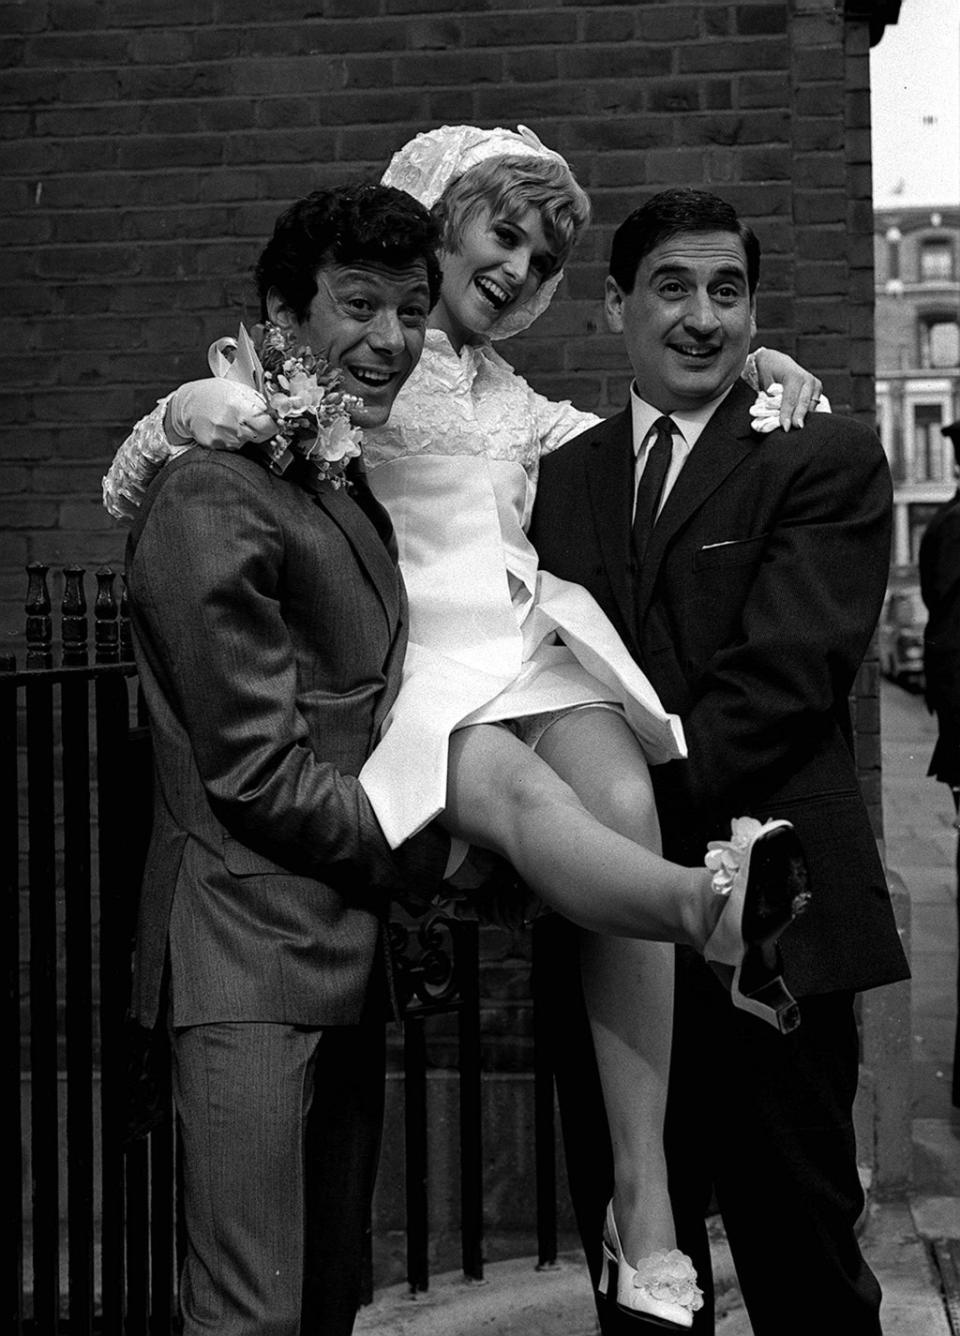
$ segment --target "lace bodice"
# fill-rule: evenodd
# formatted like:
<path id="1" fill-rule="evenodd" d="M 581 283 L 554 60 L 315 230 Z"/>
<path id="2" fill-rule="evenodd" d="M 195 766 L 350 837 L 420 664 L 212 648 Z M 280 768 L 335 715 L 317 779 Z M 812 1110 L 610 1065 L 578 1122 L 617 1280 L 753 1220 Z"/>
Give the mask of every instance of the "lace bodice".
<path id="1" fill-rule="evenodd" d="M 552 402 L 539 394 L 488 344 L 466 345 L 458 356 L 444 333 L 428 328 L 422 359 L 395 401 L 388 425 L 364 433 L 364 458 L 369 471 L 389 460 L 417 454 L 482 456 L 521 463 L 532 485 L 536 483 L 539 457 L 601 420 L 596 415 L 575 409 L 568 401 Z"/>

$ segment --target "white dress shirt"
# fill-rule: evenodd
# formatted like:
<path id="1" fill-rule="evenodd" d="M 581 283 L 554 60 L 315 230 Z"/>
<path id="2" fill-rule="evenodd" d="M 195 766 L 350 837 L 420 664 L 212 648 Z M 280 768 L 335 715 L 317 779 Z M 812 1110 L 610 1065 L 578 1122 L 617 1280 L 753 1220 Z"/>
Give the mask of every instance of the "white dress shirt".
<path id="1" fill-rule="evenodd" d="M 690 453 L 714 412 L 729 392 L 729 389 L 715 399 L 694 410 L 675 411 L 668 415 L 674 423 L 672 456 L 661 493 L 657 514 L 662 510 L 665 501 Z M 664 414 L 640 397 L 634 382 L 631 386 L 631 401 L 633 440 L 636 461 L 634 477 L 634 506 L 635 508 L 637 487 L 656 435 L 653 424 Z"/>

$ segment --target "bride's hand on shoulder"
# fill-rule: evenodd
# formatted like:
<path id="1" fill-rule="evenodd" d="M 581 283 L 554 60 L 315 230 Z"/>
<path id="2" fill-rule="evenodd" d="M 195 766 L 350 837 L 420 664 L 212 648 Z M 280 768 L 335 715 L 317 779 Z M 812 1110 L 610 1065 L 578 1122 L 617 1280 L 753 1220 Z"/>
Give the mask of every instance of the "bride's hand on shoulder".
<path id="1" fill-rule="evenodd" d="M 237 382 L 218 376 L 186 383 L 177 389 L 168 402 L 164 419 L 164 430 L 173 445 L 192 441 L 215 449 L 236 450 L 249 443 L 266 441 L 277 433 L 277 423 L 268 413 L 265 399 L 254 390 Z"/>
<path id="2" fill-rule="evenodd" d="M 782 386 L 782 396 L 779 413 L 780 424 L 784 431 L 789 431 L 791 427 L 802 428 L 808 411 L 816 411 L 823 398 L 823 388 L 821 380 L 785 353 L 760 347 L 754 354 L 760 389 L 767 390 L 772 383 Z"/>

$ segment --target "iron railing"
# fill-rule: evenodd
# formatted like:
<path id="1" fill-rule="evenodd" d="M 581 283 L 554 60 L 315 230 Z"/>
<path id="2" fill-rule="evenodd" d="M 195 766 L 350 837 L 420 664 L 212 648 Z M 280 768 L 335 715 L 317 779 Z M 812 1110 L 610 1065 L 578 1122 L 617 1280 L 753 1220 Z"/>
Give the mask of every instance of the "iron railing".
<path id="1" fill-rule="evenodd" d="M 14 1102 L 16 1174 L 26 1183 L 5 1288 L 9 1330 L 34 1336 L 167 1333 L 176 1328 L 176 1287 L 182 1250 L 177 1208 L 177 1146 L 163 1035 L 140 1030 L 126 1021 L 137 898 L 149 831 L 152 780 L 149 735 L 140 707 L 123 592 L 110 569 L 97 570 L 91 646 L 82 568 L 64 568 L 58 664 L 54 664 L 53 618 L 45 565 L 27 567 L 26 667 L 0 656 L 0 872 L 7 909 L 6 1024 L 8 1067 L 22 1096 Z M 390 939 L 403 1015 L 407 1280 L 413 1291 L 429 1286 L 427 1031 L 432 1017 L 454 1013 L 458 1031 L 461 1261 L 467 1277 L 483 1276 L 483 1218 L 480 1009 L 477 924 L 431 916 L 419 923 L 391 922 Z M 539 1258 L 546 1265 L 557 1256 L 552 1076 L 540 1052 L 536 1101 Z M 368 1254 L 366 1300 L 373 1296 Z"/>

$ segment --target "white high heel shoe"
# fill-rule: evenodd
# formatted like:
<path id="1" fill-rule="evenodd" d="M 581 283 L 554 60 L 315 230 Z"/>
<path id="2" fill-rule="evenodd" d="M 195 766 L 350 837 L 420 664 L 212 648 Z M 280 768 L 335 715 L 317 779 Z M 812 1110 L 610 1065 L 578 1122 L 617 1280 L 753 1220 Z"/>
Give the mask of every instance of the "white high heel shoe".
<path id="1" fill-rule="evenodd" d="M 611 1201 L 608 1205 L 603 1236 L 603 1265 L 598 1289 L 601 1294 L 608 1295 L 613 1290 L 618 1308 L 627 1313 L 673 1328 L 688 1329 L 692 1326 L 693 1314 L 703 1306 L 702 1292 L 696 1282 L 696 1272 L 689 1257 L 677 1249 L 657 1252 L 639 1261 L 635 1269 L 625 1261 L 619 1238 Z"/>
<path id="2" fill-rule="evenodd" d="M 733 819 L 731 840 L 710 842 L 705 860 L 715 893 L 728 897 L 727 902 L 704 948 L 704 959 L 734 967 L 731 997 L 734 1005 L 788 1034 L 800 1024 L 799 1010 L 782 977 L 763 963 L 763 949 L 773 947 L 782 932 L 805 910 L 811 899 L 803 850 L 790 821 L 772 820 L 762 823 L 751 817 Z"/>

